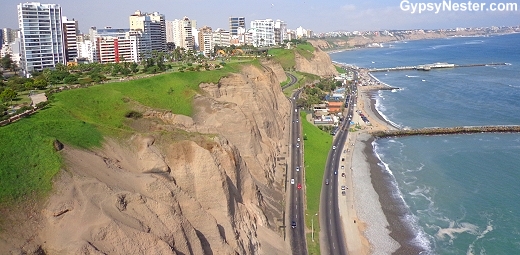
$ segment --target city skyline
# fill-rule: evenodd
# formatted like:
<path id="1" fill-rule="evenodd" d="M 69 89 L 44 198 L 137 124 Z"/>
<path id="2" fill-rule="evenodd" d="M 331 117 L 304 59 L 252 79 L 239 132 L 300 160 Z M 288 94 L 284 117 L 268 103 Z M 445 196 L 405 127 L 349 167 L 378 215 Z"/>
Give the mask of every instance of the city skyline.
<path id="1" fill-rule="evenodd" d="M 520 10 L 512 11 L 441 11 L 436 14 L 432 11 L 412 14 L 410 10 L 404 11 L 402 1 L 384 1 L 380 0 L 364 1 L 359 0 L 349 1 L 330 0 L 326 2 L 314 0 L 290 0 L 282 1 L 278 0 L 264 1 L 254 0 L 248 1 L 226 0 L 217 1 L 181 0 L 173 3 L 163 0 L 152 1 L 145 4 L 141 1 L 131 0 L 80 1 L 72 0 L 59 0 L 55 1 L 39 1 L 43 3 L 59 4 L 62 8 L 64 16 L 78 21 L 81 33 L 87 33 L 90 26 L 98 27 L 129 28 L 129 22 L 128 17 L 137 10 L 145 12 L 159 12 L 165 15 L 166 20 L 180 19 L 185 16 L 197 21 L 198 27 L 207 26 L 218 28 L 229 29 L 229 17 L 245 17 L 247 26 L 251 20 L 264 19 L 280 19 L 285 21 L 290 29 L 295 29 L 300 26 L 318 33 L 342 30 L 353 31 L 396 29 L 433 29 L 463 27 L 516 26 L 520 25 Z M 0 27 L 18 28 L 17 20 L 16 5 L 24 2 L 17 0 L 4 0 L 0 12 Z M 493 1 L 484 0 L 485 6 L 489 6 Z M 519 0 L 508 2 L 520 6 Z M 452 3 L 469 3 L 461 0 Z"/>

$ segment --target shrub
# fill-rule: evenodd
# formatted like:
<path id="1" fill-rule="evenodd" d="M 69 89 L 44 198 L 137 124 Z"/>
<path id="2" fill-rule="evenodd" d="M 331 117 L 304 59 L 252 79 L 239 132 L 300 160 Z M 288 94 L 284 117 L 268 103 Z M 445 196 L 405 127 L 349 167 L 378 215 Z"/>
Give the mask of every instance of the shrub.
<path id="1" fill-rule="evenodd" d="M 131 110 L 132 111 L 127 112 L 125 115 L 126 119 L 127 118 L 137 119 L 142 118 L 143 114 L 139 112 Z"/>

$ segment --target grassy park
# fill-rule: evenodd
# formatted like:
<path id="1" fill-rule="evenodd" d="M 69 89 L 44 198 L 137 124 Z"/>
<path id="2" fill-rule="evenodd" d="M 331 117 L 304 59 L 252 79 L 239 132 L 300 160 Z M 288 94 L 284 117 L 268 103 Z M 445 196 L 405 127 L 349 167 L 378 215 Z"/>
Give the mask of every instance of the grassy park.
<path id="1" fill-rule="evenodd" d="M 314 226 L 314 242 L 312 242 L 312 233 L 307 233 L 308 254 L 320 254 L 319 241 L 319 233 L 320 229 L 318 216 L 320 199 L 320 194 L 323 181 L 324 170 L 327 157 L 327 153 L 330 149 L 332 144 L 332 136 L 307 121 L 306 120 L 306 114 L 302 113 L 302 121 L 304 137 L 304 156 L 305 178 L 307 206 L 306 215 L 306 226 Z"/>

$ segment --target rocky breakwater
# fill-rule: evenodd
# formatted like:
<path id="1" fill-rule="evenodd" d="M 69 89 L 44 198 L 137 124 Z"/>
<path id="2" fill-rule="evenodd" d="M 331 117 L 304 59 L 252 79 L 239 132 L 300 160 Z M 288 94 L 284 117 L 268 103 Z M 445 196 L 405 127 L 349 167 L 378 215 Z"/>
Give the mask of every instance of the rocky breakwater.
<path id="1" fill-rule="evenodd" d="M 102 148 L 90 150 L 75 149 L 65 145 L 63 151 L 65 168 L 56 179 L 55 190 L 42 212 L 38 226 L 32 226 L 34 234 L 18 243 L 13 235 L 11 253 L 78 254 L 286 254 L 291 253 L 278 230 L 283 209 L 283 172 L 277 159 L 286 154 L 290 105 L 282 93 L 277 76 L 270 67 L 246 66 L 242 71 L 222 78 L 218 84 L 201 84 L 201 94 L 194 98 L 195 113 L 193 118 L 147 108 L 142 119 L 130 120 L 135 132 L 131 138 L 121 140 L 107 139 Z"/>

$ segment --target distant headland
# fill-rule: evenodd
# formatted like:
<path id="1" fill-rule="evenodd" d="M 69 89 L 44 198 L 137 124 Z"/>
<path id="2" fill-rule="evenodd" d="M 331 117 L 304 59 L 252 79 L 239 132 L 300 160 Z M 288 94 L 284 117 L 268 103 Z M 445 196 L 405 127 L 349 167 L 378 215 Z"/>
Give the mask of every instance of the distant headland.
<path id="1" fill-rule="evenodd" d="M 520 26 L 514 27 L 496 27 L 474 28 L 435 29 L 429 30 L 420 29 L 410 30 L 393 30 L 371 31 L 354 31 L 352 32 L 340 31 L 324 33 L 308 39 L 313 46 L 329 52 L 334 51 L 342 51 L 356 48 L 379 47 L 383 47 L 383 43 L 399 41 L 430 39 L 453 37 L 469 37 L 473 36 L 477 37 L 507 34 L 520 32 Z"/>

